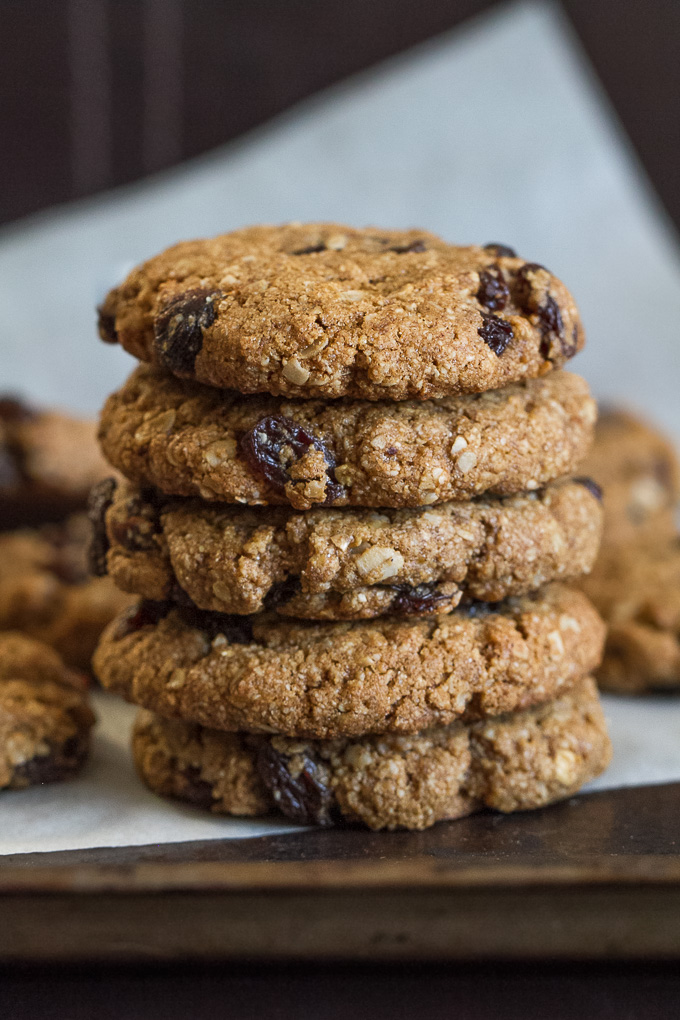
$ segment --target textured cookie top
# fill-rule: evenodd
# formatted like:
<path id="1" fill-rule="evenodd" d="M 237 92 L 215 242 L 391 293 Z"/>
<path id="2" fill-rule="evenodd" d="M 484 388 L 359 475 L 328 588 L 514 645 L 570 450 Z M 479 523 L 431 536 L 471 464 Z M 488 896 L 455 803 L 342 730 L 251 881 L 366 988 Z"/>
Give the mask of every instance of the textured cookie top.
<path id="1" fill-rule="evenodd" d="M 381 507 L 416 507 L 488 494 L 506 495 L 533 489 L 573 471 L 589 449 L 597 410 L 584 380 L 564 371 L 488 393 L 428 401 L 393 402 L 288 400 L 265 395 L 243 396 L 232 391 L 220 391 L 183 380 L 144 365 L 107 401 L 101 417 L 100 438 L 106 458 L 134 483 L 154 486 L 168 494 L 200 496 L 203 500 L 260 504 L 288 504 L 306 510 L 317 504 Z"/>
<path id="2" fill-rule="evenodd" d="M 179 798 L 221 814 L 248 815 L 265 814 L 273 807 L 300 824 L 329 826 L 345 818 L 378 829 L 423 829 L 440 820 L 458 818 L 485 807 L 507 812 L 537 808 L 570 795 L 605 768 L 612 753 L 594 683 L 589 678 L 557 699 L 532 709 L 471 724 L 432 729 L 414 736 L 373 736 L 357 740 L 307 741 L 229 734 L 141 713 L 134 728 L 133 751 L 139 774 L 154 792 Z"/>
<path id="3" fill-rule="evenodd" d="M 0 630 L 20 630 L 56 648 L 69 665 L 87 670 L 95 643 L 103 627 L 130 603 L 130 597 L 117 590 L 109 578 L 93 578 L 88 570 L 87 551 L 91 536 L 91 530 L 85 515 L 74 515 L 59 524 L 46 524 L 38 528 L 4 532 L 0 536 Z"/>
<path id="4" fill-rule="evenodd" d="M 203 610 L 251 615 L 269 608 L 282 615 L 314 619 L 358 619 L 394 613 L 398 615 L 440 614 L 456 607 L 462 596 L 490 602 L 537 589 L 549 581 L 572 578 L 590 570 L 598 551 L 602 515 L 600 503 L 586 482 L 561 481 L 528 495 L 440 505 L 422 510 L 317 509 L 304 512 L 275 507 L 250 508 L 160 496 L 157 492 L 104 480 L 93 494 L 92 506 L 96 532 L 96 568 L 109 574 L 120 588 L 154 600 L 190 601 Z"/>
<path id="5" fill-rule="evenodd" d="M 524 261 L 502 245 L 455 247 L 424 231 L 358 230 L 335 224 L 290 224 L 282 227 L 258 226 L 209 239 L 180 243 L 137 268 L 109 295 L 100 310 L 100 336 L 110 342 L 119 341 L 131 354 L 181 375 L 219 387 L 300 397 L 344 397 L 399 400 L 486 391 L 560 367 L 584 345 L 584 334 L 576 306 L 565 286 L 541 265 Z"/>
<path id="6" fill-rule="evenodd" d="M 59 520 L 75 510 L 84 509 L 90 487 L 110 473 L 96 443 L 96 423 L 49 410 L 37 410 L 11 397 L 0 397 L 0 528 Z"/>
<path id="7" fill-rule="evenodd" d="M 57 654 L 48 646 L 17 633 L 0 633 L 0 788 L 16 788 L 63 779 L 80 767 L 86 752 L 89 731 L 95 721 L 88 704 L 84 686 L 79 676 L 67 670 Z"/>
<path id="8" fill-rule="evenodd" d="M 609 410 L 602 413 L 596 427 L 594 444 L 582 468 L 584 473 L 594 478 L 603 490 L 605 518 L 603 538 L 605 545 L 658 539 L 661 534 L 669 537 L 675 534 L 674 509 L 680 495 L 680 465 L 674 448 L 668 439 L 652 426 L 624 410 Z"/>
<path id="9" fill-rule="evenodd" d="M 496 606 L 476 602 L 445 616 L 404 621 L 387 618 L 366 622 L 314 624 L 259 615 L 251 618 L 208 613 L 145 602 L 108 627 L 92 662 L 102 685 L 144 708 L 218 729 L 281 733 L 291 736 L 326 738 L 380 732 L 411 733 L 463 717 L 474 718 L 515 710 L 549 699 L 590 673 L 600 661 L 605 627 L 584 595 L 556 584 L 535 595 L 512 599 Z"/>

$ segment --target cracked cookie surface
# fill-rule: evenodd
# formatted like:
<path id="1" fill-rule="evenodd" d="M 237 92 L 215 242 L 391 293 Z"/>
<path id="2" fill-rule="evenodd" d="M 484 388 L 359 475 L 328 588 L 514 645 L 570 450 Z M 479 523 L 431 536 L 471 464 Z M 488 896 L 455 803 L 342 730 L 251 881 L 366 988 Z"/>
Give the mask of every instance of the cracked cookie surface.
<path id="1" fill-rule="evenodd" d="M 567 362 L 584 344 L 584 332 L 574 300 L 563 284 L 542 266 L 519 258 L 505 246 L 453 246 L 424 231 L 359 230 L 335 224 L 291 224 L 279 227 L 256 226 L 214 238 L 180 243 L 139 266 L 108 296 L 100 310 L 100 335 L 105 341 L 118 342 L 134 356 L 212 386 L 306 398 L 423 399 L 493 389 L 542 374 Z"/>
<path id="2" fill-rule="evenodd" d="M 345 623 L 311 623 L 261 614 L 254 617 L 228 616 L 156 603 L 142 603 L 108 626 L 93 659 L 94 670 L 102 685 L 144 708 L 218 729 L 266 732 L 321 739 L 381 732 L 412 733 L 461 718 L 475 718 L 521 709 L 553 697 L 595 669 L 601 659 L 605 625 L 583 594 L 556 583 L 541 592 L 497 604 L 473 603 L 444 616 L 405 620 L 391 618 Z"/>
<path id="3" fill-rule="evenodd" d="M 96 494 L 96 527 L 103 552 L 98 565 L 122 589 L 153 600 L 190 600 L 202 610 L 250 615 L 269 608 L 281 615 L 314 619 L 360 619 L 388 614 L 405 615 L 441 614 L 454 608 L 462 598 L 497 601 L 538 588 L 553 580 L 573 578 L 590 570 L 598 550 L 602 518 L 600 502 L 586 484 L 564 480 L 527 495 L 442 505 L 421 510 L 316 509 L 302 513 L 285 508 L 254 508 L 206 504 L 196 500 L 168 499 L 128 484 L 100 483 L 110 496 L 102 501 Z"/>
<path id="4" fill-rule="evenodd" d="M 225 733 L 141 712 L 135 725 L 132 750 L 140 777 L 154 792 L 184 800 L 219 814 L 254 816 L 276 809 L 298 823 L 327 826 L 342 821 L 359 822 L 373 829 L 424 829 L 441 820 L 459 818 L 484 808 L 507 812 L 537 808 L 570 796 L 605 769 L 611 759 L 611 748 L 594 681 L 588 678 L 556 699 L 531 709 L 468 724 L 457 723 L 411 736 L 369 736 L 362 739 L 307 742 L 280 737 Z"/>
<path id="5" fill-rule="evenodd" d="M 175 495 L 196 496 L 210 502 L 292 505 L 297 509 L 325 506 L 416 507 L 483 495 L 508 495 L 534 489 L 573 471 L 588 452 L 597 411 L 584 380 L 563 371 L 485 394 L 400 403 L 357 401 L 292 401 L 265 395 L 245 396 L 197 385 L 142 365 L 119 391 L 108 398 L 101 417 L 100 438 L 106 458 L 131 481 Z"/>
<path id="6" fill-rule="evenodd" d="M 45 524 L 38 528 L 3 532 L 0 536 L 0 630 L 16 630 L 21 631 L 54 647 L 70 666 L 89 671 L 92 653 L 103 628 L 132 601 L 130 597 L 117 589 L 109 578 L 95 578 L 90 575 L 87 563 L 87 550 L 91 535 L 90 527 L 85 515 L 76 514 L 59 523 Z"/>
<path id="7" fill-rule="evenodd" d="M 19 789 L 33 785 L 60 781 L 71 776 L 81 768 L 88 751 L 90 730 L 95 720 L 88 704 L 84 683 L 80 677 L 66 668 L 55 651 L 42 643 L 17 632 L 0 633 L 0 789 Z"/>

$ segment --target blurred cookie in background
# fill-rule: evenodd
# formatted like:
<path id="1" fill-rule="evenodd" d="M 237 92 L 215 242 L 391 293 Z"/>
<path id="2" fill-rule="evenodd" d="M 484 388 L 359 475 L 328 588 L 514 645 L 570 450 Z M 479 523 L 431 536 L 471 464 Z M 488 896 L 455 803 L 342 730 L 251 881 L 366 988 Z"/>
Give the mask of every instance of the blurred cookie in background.
<path id="1" fill-rule="evenodd" d="M 85 514 L 75 514 L 60 522 L 0 533 L 0 631 L 11 630 L 21 631 L 52 646 L 72 668 L 89 671 L 91 657 L 100 633 L 113 617 L 133 601 L 132 597 L 120 592 L 108 578 L 93 578 L 89 571 L 87 556 L 91 533 L 90 525 Z"/>
<path id="2" fill-rule="evenodd" d="M 668 438 L 625 410 L 606 411 L 597 426 L 595 444 L 582 470 L 592 477 L 603 490 L 604 530 L 601 552 L 591 573 L 578 583 L 607 622 L 608 633 L 603 662 L 596 676 L 602 688 L 623 693 L 643 693 L 657 689 L 680 689 L 680 538 L 675 518 L 680 482 L 680 473 L 677 455 Z"/>
<path id="3" fill-rule="evenodd" d="M 22 634 L 9 632 L 0 634 L 0 789 L 17 789 L 65 780 L 80 771 L 87 757 L 90 734 L 95 718 L 88 704 L 84 681 L 79 676 L 66 668 L 57 653 L 51 648 Z"/>
<path id="4" fill-rule="evenodd" d="M 55 410 L 35 408 L 21 398 L 3 394 L 0 398 L 0 530 L 63 520 L 67 515 L 84 509 L 90 488 L 103 477 L 112 474 L 96 444 L 96 424 L 90 420 L 77 418 Z"/>
<path id="5" fill-rule="evenodd" d="M 680 466 L 677 455 L 670 441 L 652 426 L 623 409 L 603 409 L 600 414 L 595 433 L 595 442 L 580 470 L 582 474 L 593 478 L 603 490 L 604 522 L 603 546 L 665 535 L 675 535 L 675 508 L 680 492 Z"/>

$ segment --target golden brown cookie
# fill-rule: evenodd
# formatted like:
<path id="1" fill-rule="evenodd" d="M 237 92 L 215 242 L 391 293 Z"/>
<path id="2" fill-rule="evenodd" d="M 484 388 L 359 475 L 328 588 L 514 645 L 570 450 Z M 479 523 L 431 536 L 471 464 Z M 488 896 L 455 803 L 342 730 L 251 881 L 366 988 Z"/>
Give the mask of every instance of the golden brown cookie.
<path id="1" fill-rule="evenodd" d="M 574 470 L 590 445 L 597 410 L 583 379 L 562 371 L 486 394 L 400 403 L 356 401 L 291 401 L 264 395 L 248 397 L 187 382 L 144 365 L 105 403 L 99 433 L 106 458 L 131 481 L 175 495 L 200 496 L 203 500 L 259 504 L 289 504 L 301 510 L 315 505 L 417 507 L 483 495 L 507 495 L 535 489 Z"/>
<path id="2" fill-rule="evenodd" d="M 590 570 L 599 549 L 602 513 L 599 500 L 585 483 L 567 480 L 526 495 L 446 504 L 419 510 L 318 509 L 302 512 L 280 507 L 252 508 L 165 497 L 156 492 L 105 479 L 93 493 L 92 508 L 96 534 L 96 569 L 109 574 L 119 588 L 153 600 L 190 601 L 203 610 L 250 615 L 270 608 L 281 615 L 317 619 L 358 619 L 384 615 L 425 615 L 450 611 L 465 598 L 493 602 L 534 590 L 553 580 L 574 578 Z"/>
<path id="3" fill-rule="evenodd" d="M 92 662 L 102 686 L 151 711 L 218 729 L 275 732 L 291 736 L 324 739 L 381 732 L 414 733 L 428 727 L 517 710 L 554 697 L 592 671 L 600 662 L 604 636 L 603 623 L 583 594 L 555 584 L 539 593 L 496 604 L 472 603 L 445 616 L 408 620 L 390 618 L 346 623 L 314 623 L 277 618 L 267 614 L 250 617 L 227 616 L 155 603 L 143 603 L 107 627 Z"/>
<path id="4" fill-rule="evenodd" d="M 87 551 L 92 531 L 85 515 L 75 515 L 58 524 L 46 524 L 38 528 L 0 533 L 0 630 L 19 630 L 54 647 L 70 666 L 89 671 L 91 657 L 100 633 L 109 621 L 131 603 L 131 597 L 119 591 L 109 578 L 93 578 L 88 572 Z"/>
<path id="5" fill-rule="evenodd" d="M 0 633 L 0 789 L 18 789 L 33 785 L 60 781 L 71 776 L 81 768 L 88 751 L 90 730 L 95 720 L 87 702 L 86 692 L 80 677 L 66 669 L 55 650 L 20 633 Z"/>
<path id="6" fill-rule="evenodd" d="M 654 428 L 630 413 L 622 410 L 604 410 L 600 415 L 595 432 L 595 443 L 580 469 L 602 487 L 605 518 L 603 541 L 605 545 L 657 538 L 662 534 L 669 536 L 675 533 L 674 509 L 680 495 L 680 466 L 673 445 Z"/>
<path id="7" fill-rule="evenodd" d="M 281 227 L 257 226 L 210 239 L 180 243 L 135 269 L 123 284 L 110 293 L 100 311 L 100 336 L 110 342 L 119 341 L 131 354 L 188 378 L 220 387 L 305 398 L 426 399 L 498 388 L 560 367 L 582 347 L 585 335 L 574 300 L 561 282 L 540 265 L 527 262 L 500 245 L 455 247 L 424 231 L 358 230 L 335 224 L 289 224 Z"/>
<path id="8" fill-rule="evenodd" d="M 90 487 L 110 473 L 96 443 L 96 422 L 80 419 L 55 411 L 37 410 L 12 397 L 0 397 L 0 529 L 38 524 L 47 521 L 59 521 L 71 513 L 84 509 Z"/>
<path id="9" fill-rule="evenodd" d="M 424 829 L 441 820 L 459 818 L 485 808 L 506 812 L 538 808 L 571 795 L 605 769 L 611 759 L 611 748 L 594 681 L 588 678 L 556 699 L 538 707 L 469 724 L 457 723 L 411 736 L 370 736 L 359 739 L 309 742 L 283 738 L 224 733 L 141 712 L 133 736 L 134 759 L 141 778 L 154 792 L 187 801 L 220 814 L 261 815 L 275 808 L 298 823 L 327 826 L 342 821 L 359 822 L 373 829 Z"/>
<path id="10" fill-rule="evenodd" d="M 655 689 L 680 688 L 680 537 L 668 538 L 605 546 L 591 577 L 582 579 L 580 585 L 593 601 L 608 625 L 608 631 L 603 662 L 597 676 L 602 688 L 625 693 L 642 693 Z"/>

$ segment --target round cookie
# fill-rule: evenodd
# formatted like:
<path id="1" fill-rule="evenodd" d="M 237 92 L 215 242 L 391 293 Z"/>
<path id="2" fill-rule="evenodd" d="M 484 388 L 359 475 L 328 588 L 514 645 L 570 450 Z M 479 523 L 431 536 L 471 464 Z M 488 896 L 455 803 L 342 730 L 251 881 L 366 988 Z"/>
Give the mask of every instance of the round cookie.
<path id="1" fill-rule="evenodd" d="M 0 529 L 61 520 L 69 514 L 84 509 L 90 488 L 97 482 L 111 473 L 100 452 L 96 440 L 96 423 L 53 411 L 35 409 L 12 397 L 0 397 Z"/>
<path id="2" fill-rule="evenodd" d="M 101 632 L 106 625 L 132 601 L 129 596 L 117 590 L 110 578 L 94 578 L 90 576 L 87 563 L 87 551 L 92 531 L 85 515 L 75 515 L 58 524 L 46 524 L 36 529 L 24 529 L 0 534 L 0 630 L 19 630 L 54 647 L 69 666 L 89 671 L 91 657 Z"/>
<path id="3" fill-rule="evenodd" d="M 552 580 L 573 578 L 590 570 L 598 552 L 602 515 L 599 500 L 587 484 L 567 479 L 527 495 L 445 504 L 421 510 L 317 509 L 301 513 L 284 507 L 252 508 L 162 497 L 156 492 L 106 480 L 93 492 L 92 509 L 96 536 L 95 570 L 109 574 L 119 588 L 153 600 L 189 601 L 203 610 L 246 615 L 271 609 L 281 615 L 315 619 L 359 619 L 389 614 L 418 616 L 451 611 L 463 598 L 496 601 L 539 588 Z"/>
<path id="4" fill-rule="evenodd" d="M 502 245 L 455 247 L 424 231 L 358 230 L 334 224 L 289 224 L 281 227 L 257 226 L 210 239 L 180 243 L 133 270 L 124 283 L 109 294 L 100 311 L 100 335 L 105 341 L 120 342 L 131 354 L 182 376 L 219 387 L 305 398 L 426 399 L 498 388 L 560 367 L 584 345 L 584 332 L 574 300 L 563 284 L 542 266 L 524 261 Z"/>
<path id="5" fill-rule="evenodd" d="M 65 668 L 58 655 L 49 647 L 22 634 L 0 632 L 0 789 L 18 789 L 33 785 L 61 781 L 76 773 L 84 762 L 89 746 L 89 734 L 95 720 L 87 702 L 86 692 L 79 677 Z"/>
<path id="6" fill-rule="evenodd" d="M 680 465 L 672 444 L 655 429 L 633 415 L 623 410 L 606 410 L 601 412 L 595 431 L 595 442 L 580 470 L 594 479 L 602 487 L 605 519 L 602 543 L 611 545 L 675 535 L 674 509 L 680 495 Z"/>
<path id="7" fill-rule="evenodd" d="M 486 807 L 505 812 L 534 809 L 573 795 L 582 785 L 603 771 L 611 759 L 611 748 L 595 685 L 589 677 L 557 699 L 535 708 L 466 725 L 460 722 L 412 736 L 370 736 L 355 740 L 303 742 L 286 738 L 223 733 L 141 712 L 133 735 L 133 752 L 139 776 L 154 792 L 182 799 L 220 814 L 259 815 L 275 808 L 298 823 L 327 826 L 343 821 L 359 822 L 373 829 L 424 829 L 441 820 L 459 818 Z"/>
<path id="8" fill-rule="evenodd" d="M 642 693 L 656 689 L 680 688 L 680 538 L 666 539 L 662 537 L 656 540 L 605 547 L 590 577 L 582 579 L 580 586 L 594 602 L 608 626 L 604 658 L 596 676 L 602 688 L 623 693 Z"/>
<path id="9" fill-rule="evenodd" d="M 316 506 L 418 507 L 483 495 L 507 495 L 534 489 L 572 471 L 583 458 L 591 442 L 596 410 L 585 381 L 564 371 L 488 393 L 417 403 L 288 401 L 265 395 L 248 396 L 210 389 L 142 365 L 106 403 L 101 417 L 100 438 L 106 458 L 131 481 L 175 495 L 198 496 L 203 500 L 259 504 L 289 504 L 300 510 Z"/>
<path id="10" fill-rule="evenodd" d="M 605 626 L 583 594 L 555 584 L 539 593 L 494 605 L 474 602 L 445 616 L 408 620 L 390 618 L 346 623 L 315 623 L 278 619 L 264 613 L 250 618 L 207 613 L 161 603 L 143 603 L 107 627 L 93 659 L 95 673 L 104 687 L 151 711 L 218 729 L 276 733 L 320 739 L 385 732 L 413 733 L 462 718 L 477 718 L 521 709 L 554 697 L 592 671 L 600 663 Z"/>

